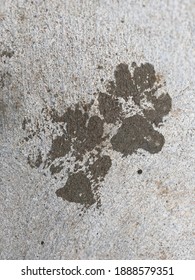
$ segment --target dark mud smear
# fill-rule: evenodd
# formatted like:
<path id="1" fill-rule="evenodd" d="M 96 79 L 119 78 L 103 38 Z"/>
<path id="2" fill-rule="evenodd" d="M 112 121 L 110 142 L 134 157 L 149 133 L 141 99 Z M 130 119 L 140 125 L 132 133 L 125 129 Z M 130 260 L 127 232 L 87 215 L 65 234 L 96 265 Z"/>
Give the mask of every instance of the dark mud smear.
<path id="1" fill-rule="evenodd" d="M 103 180 L 104 176 L 105 177 L 109 170 L 112 164 L 110 157 L 107 155 L 103 155 L 105 156 L 99 156 L 95 162 L 91 165 L 89 166 L 89 170 L 92 175 L 92 177 L 97 183 L 99 180 Z"/>
<path id="2" fill-rule="evenodd" d="M 70 141 L 66 139 L 67 138 L 63 135 L 64 136 L 57 136 L 54 140 L 53 138 L 51 149 L 48 155 L 49 159 L 51 159 L 51 161 L 53 161 L 57 158 L 59 158 L 63 157 L 69 152 L 71 147 L 70 145 Z"/>
<path id="3" fill-rule="evenodd" d="M 103 136 L 103 120 L 99 116 L 95 116 L 89 117 L 88 113 L 84 112 L 85 107 L 79 110 L 79 104 L 77 104 L 75 108 L 76 109 L 68 108 L 66 113 L 60 117 L 57 112 L 53 110 L 51 114 L 53 122 L 59 122 L 66 123 L 66 131 L 64 135 L 52 141 L 51 156 L 53 161 L 55 158 L 65 156 L 70 150 L 71 146 L 77 159 L 82 160 L 84 154 L 88 151 L 92 150 L 103 141 L 102 134 Z"/>
<path id="4" fill-rule="evenodd" d="M 9 86 L 11 82 L 12 76 L 6 69 L 7 68 L 6 66 L 4 70 L 1 66 L 2 69 L 0 71 L 0 89 L 4 89 L 2 88 L 7 87 Z M 5 65 L 7 61 L 8 60 L 14 55 L 14 51 L 8 50 L 3 49 L 5 50 L 0 50 L 0 55 L 1 63 L 2 61 Z"/>
<path id="5" fill-rule="evenodd" d="M 41 167 L 39 166 L 43 163 L 41 151 L 39 149 L 38 151 L 38 155 L 33 155 L 33 158 L 32 155 L 29 155 L 28 158 L 28 164 L 33 168 L 37 167 L 35 168 Z"/>
<path id="6" fill-rule="evenodd" d="M 160 152 L 165 142 L 164 136 L 154 127 L 161 127 L 164 117 L 171 111 L 171 98 L 168 93 L 159 95 L 159 90 L 163 86 L 156 74 L 153 66 L 149 63 L 142 64 L 138 67 L 134 61 L 131 66 L 130 71 L 127 64 L 122 63 L 117 66 L 114 72 L 115 81 L 109 81 L 106 86 L 106 92 L 98 92 L 93 96 L 97 98 L 99 106 L 97 116 L 92 113 L 93 102 L 89 103 L 78 103 L 74 106 L 67 108 L 65 112 L 61 114 L 54 109 L 46 110 L 45 123 L 51 122 L 56 128 L 58 125 L 60 134 L 56 136 L 52 136 L 50 150 L 45 156 L 44 163 L 40 149 L 35 155 L 29 155 L 28 162 L 32 168 L 39 167 L 50 169 L 51 175 L 57 174 L 61 174 L 65 161 L 73 168 L 68 170 L 68 178 L 64 186 L 56 191 L 56 195 L 64 200 L 80 204 L 89 207 L 94 204 L 101 205 L 100 192 L 103 182 L 112 165 L 110 154 L 113 154 L 113 150 L 118 152 L 124 157 L 131 155 L 141 149 L 153 154 Z M 31 120 L 25 118 L 22 124 L 22 129 L 30 133 L 24 139 L 31 142 L 34 137 L 41 138 L 40 133 L 45 131 L 45 127 L 41 129 L 39 125 L 37 127 L 37 132 L 30 128 Z M 133 114 L 129 117 L 123 107 L 124 102 L 134 106 Z M 108 123 L 110 128 L 104 134 L 104 130 Z M 117 131 L 113 137 L 113 128 L 117 127 Z M 97 69 L 103 69 L 99 65 Z"/>
<path id="7" fill-rule="evenodd" d="M 73 202 L 83 204 L 87 207 L 95 203 L 96 201 L 94 197 L 94 195 L 91 188 L 91 183 L 84 172 L 80 171 L 78 173 L 70 174 L 66 183 L 66 185 L 62 188 L 57 190 L 56 193 L 57 196 L 62 197 L 63 200 L 68 200 L 69 202 Z"/>
<path id="8" fill-rule="evenodd" d="M 0 54 L 1 57 L 6 57 L 10 58 L 14 55 L 14 51 L 7 50 L 3 50 Z"/>
<path id="9" fill-rule="evenodd" d="M 52 164 L 50 165 L 50 169 L 51 175 L 58 173 L 60 173 L 60 171 L 64 168 L 62 164 L 64 163 L 61 161 L 60 164 L 55 166 L 56 165 Z"/>
<path id="10" fill-rule="evenodd" d="M 115 123 L 119 117 L 122 109 L 121 105 L 118 101 L 117 99 L 110 95 L 105 93 L 100 93 L 98 98 L 100 114 L 102 114 L 106 123 Z"/>
<path id="11" fill-rule="evenodd" d="M 164 144 L 164 136 L 157 131 L 153 129 L 153 127 L 144 117 L 137 115 L 124 119 L 121 126 L 118 130 L 117 134 L 111 138 L 111 142 L 113 149 L 121 153 L 125 156 L 132 154 L 140 148 L 146 150 L 152 154 L 157 153 L 161 150 Z"/>
<path id="12" fill-rule="evenodd" d="M 157 98 L 154 94 L 152 90 L 151 92 L 147 93 L 147 100 L 153 104 L 153 107 L 154 109 L 143 110 L 143 112 L 147 120 L 157 126 L 163 121 L 163 117 L 167 115 L 170 112 L 172 103 L 171 98 L 168 93 L 164 95 Z"/>
<path id="13" fill-rule="evenodd" d="M 0 89 L 2 89 L 7 86 L 11 83 L 11 79 L 12 77 L 10 73 L 6 71 L 7 72 L 1 72 L 0 70 Z"/>

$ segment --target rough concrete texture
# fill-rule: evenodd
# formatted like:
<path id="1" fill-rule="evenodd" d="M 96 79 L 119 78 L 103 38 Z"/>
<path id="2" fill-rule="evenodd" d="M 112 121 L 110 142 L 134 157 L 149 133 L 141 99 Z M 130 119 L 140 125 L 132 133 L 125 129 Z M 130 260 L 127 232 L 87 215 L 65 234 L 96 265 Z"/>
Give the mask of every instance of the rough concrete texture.
<path id="1" fill-rule="evenodd" d="M 1 212 L 0 229 L 0 259 L 195 259 L 195 201 L 194 197 L 195 183 L 194 169 L 195 155 L 195 69 L 194 45 L 195 41 L 195 5 L 193 0 L 166 1 L 162 0 L 123 0 L 93 0 L 89 1 L 69 0 L 12 0 L 1 1 L 0 18 L 0 128 L 1 145 L 0 208 Z"/>

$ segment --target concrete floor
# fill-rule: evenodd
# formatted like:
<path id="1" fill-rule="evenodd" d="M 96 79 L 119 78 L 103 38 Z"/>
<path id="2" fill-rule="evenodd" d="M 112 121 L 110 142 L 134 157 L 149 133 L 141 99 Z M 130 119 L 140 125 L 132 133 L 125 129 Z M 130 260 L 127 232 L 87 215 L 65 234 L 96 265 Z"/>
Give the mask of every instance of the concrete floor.
<path id="1" fill-rule="evenodd" d="M 11 0 L 1 1 L 0 10 L 0 160 L 0 208 L 1 212 L 0 225 L 0 259 L 195 259 L 195 176 L 194 172 L 195 152 L 195 66 L 195 4 L 193 0 L 164 1 L 160 0 L 126 0 L 122 1 L 112 0 L 71 1 L 61 0 Z"/>

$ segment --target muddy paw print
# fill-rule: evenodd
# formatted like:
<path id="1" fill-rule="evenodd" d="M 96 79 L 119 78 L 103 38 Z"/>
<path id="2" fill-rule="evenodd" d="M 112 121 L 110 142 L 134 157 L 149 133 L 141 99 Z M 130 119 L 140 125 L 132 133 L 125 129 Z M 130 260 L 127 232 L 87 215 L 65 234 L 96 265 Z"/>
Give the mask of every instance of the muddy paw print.
<path id="1" fill-rule="evenodd" d="M 74 106 L 67 108 L 64 114 L 59 114 L 55 109 L 47 109 L 47 116 L 42 128 L 37 124 L 38 130 L 31 130 L 31 121 L 25 119 L 23 123 L 23 129 L 30 132 L 26 139 L 31 141 L 34 137 L 42 138 L 45 130 L 44 126 L 53 128 L 51 135 L 51 144 L 49 153 L 43 154 L 39 148 L 28 156 L 28 163 L 33 167 L 40 167 L 50 170 L 51 175 L 63 172 L 65 161 L 70 165 L 68 178 L 64 186 L 56 191 L 56 195 L 67 201 L 81 204 L 85 207 L 89 207 L 95 203 L 98 208 L 101 204 L 99 189 L 103 183 L 104 179 L 112 164 L 111 155 L 114 151 L 118 152 L 124 157 L 128 156 L 142 149 L 152 154 L 160 152 L 165 142 L 164 136 L 156 129 L 162 125 L 163 119 L 171 110 L 171 98 L 168 93 L 164 93 L 163 89 L 164 85 L 160 82 L 159 78 L 156 74 L 153 66 L 149 63 L 142 64 L 139 66 L 134 62 L 129 69 L 127 64 L 122 63 L 117 66 L 114 75 L 115 80 L 107 83 L 105 92 L 97 92 L 94 96 L 94 100 L 98 106 L 93 111 L 94 101 L 88 104 L 78 103 Z M 53 133 L 55 129 L 56 135 Z"/>

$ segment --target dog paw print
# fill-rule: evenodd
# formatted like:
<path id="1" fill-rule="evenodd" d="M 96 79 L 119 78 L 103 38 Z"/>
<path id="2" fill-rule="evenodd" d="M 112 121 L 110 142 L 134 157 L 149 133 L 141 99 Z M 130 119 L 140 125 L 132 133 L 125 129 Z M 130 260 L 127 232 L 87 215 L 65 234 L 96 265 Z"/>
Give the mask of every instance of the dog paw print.
<path id="1" fill-rule="evenodd" d="M 37 124 L 37 129 L 31 129 L 31 120 L 25 119 L 22 126 L 24 130 L 29 131 L 26 141 L 30 141 L 35 137 L 43 137 L 45 130 L 45 125 L 48 129 L 51 125 L 57 134 L 51 133 L 51 145 L 47 153 L 43 155 L 39 147 L 28 156 L 28 162 L 31 167 L 41 167 L 50 170 L 51 175 L 53 176 L 63 171 L 65 161 L 71 167 L 68 171 L 68 178 L 64 186 L 56 191 L 56 195 L 67 201 L 81 204 L 85 207 L 89 207 L 95 203 L 99 208 L 101 201 L 99 189 L 103 185 L 104 179 L 112 165 L 111 155 L 114 151 L 119 152 L 121 156 L 126 157 L 136 153 L 138 149 L 142 149 L 152 154 L 160 152 L 165 142 L 164 136 L 159 132 L 158 128 L 162 125 L 164 117 L 170 112 L 172 101 L 168 93 L 164 93 L 164 84 L 161 83 L 158 76 L 155 72 L 154 67 L 149 63 L 141 64 L 139 67 L 134 61 L 130 68 L 124 63 L 119 64 L 114 71 L 114 80 L 107 83 L 105 92 L 97 92 L 94 96 L 94 100 L 88 104 L 79 103 L 69 108 L 62 114 L 54 109 L 45 110 L 47 117 L 45 117 L 45 123 L 41 129 L 39 124 Z M 92 109 L 96 105 L 96 111 Z"/>

